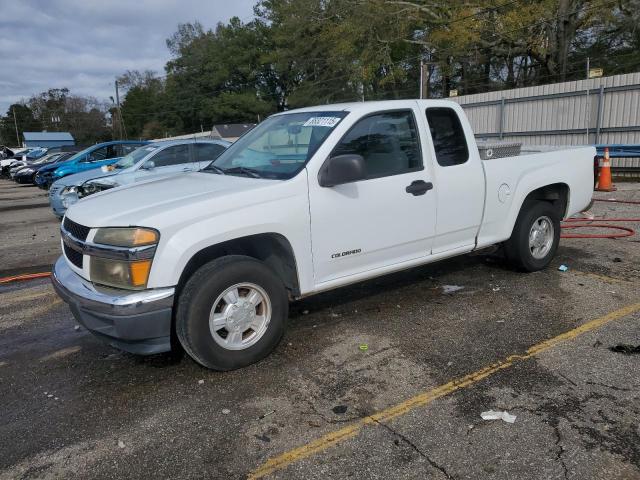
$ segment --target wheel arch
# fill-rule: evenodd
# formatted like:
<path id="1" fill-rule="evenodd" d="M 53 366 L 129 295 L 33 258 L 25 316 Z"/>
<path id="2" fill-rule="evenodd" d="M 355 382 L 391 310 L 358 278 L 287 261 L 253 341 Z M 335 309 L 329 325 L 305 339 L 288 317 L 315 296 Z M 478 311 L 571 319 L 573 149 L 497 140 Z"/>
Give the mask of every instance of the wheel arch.
<path id="1" fill-rule="evenodd" d="M 229 255 L 243 255 L 262 261 L 272 269 L 281 279 L 290 296 L 294 298 L 300 296 L 300 289 L 298 271 L 296 260 L 292 246 L 286 237 L 278 233 L 271 232 L 250 235 L 236 238 L 205 247 L 197 252 L 189 259 L 181 273 L 176 288 L 176 296 L 179 296 L 180 292 L 187 281 L 194 272 L 203 265 L 217 258 Z"/>
<path id="2" fill-rule="evenodd" d="M 561 219 L 565 218 L 568 212 L 570 197 L 570 189 L 569 185 L 563 182 L 558 182 L 538 187 L 530 191 L 524 198 L 520 205 L 510 229 L 510 234 L 512 234 L 518 218 L 523 210 L 532 202 L 539 201 L 546 201 L 552 204 L 558 210 Z"/>

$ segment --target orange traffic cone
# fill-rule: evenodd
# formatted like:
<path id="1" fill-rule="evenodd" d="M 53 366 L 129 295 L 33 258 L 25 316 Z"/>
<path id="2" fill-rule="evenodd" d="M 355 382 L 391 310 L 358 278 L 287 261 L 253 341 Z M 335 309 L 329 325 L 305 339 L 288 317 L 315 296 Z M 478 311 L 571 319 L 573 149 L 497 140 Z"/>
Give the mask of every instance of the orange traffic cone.
<path id="1" fill-rule="evenodd" d="M 600 164 L 598 179 L 598 185 L 596 189 L 597 191 L 601 191 L 610 192 L 616 190 L 612 182 L 611 169 L 609 151 L 608 147 L 605 147 L 604 152 L 604 158 L 601 159 Z"/>

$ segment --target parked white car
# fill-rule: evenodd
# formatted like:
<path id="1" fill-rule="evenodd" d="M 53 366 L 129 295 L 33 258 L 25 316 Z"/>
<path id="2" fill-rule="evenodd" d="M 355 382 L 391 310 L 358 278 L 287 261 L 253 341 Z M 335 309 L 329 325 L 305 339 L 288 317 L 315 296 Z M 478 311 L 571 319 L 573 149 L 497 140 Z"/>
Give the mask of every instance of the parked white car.
<path id="1" fill-rule="evenodd" d="M 197 171 L 205 167 L 218 157 L 231 143 L 224 140 L 187 139 L 189 140 L 180 140 L 156 142 L 145 145 L 136 149 L 122 158 L 114 164 L 64 177 L 54 182 L 49 191 L 49 200 L 54 214 L 61 217 L 69 206 L 76 203 L 83 198 L 98 192 L 120 186 L 187 172 Z"/>
<path id="2" fill-rule="evenodd" d="M 502 243 L 508 259 L 522 271 L 537 271 L 550 264 L 558 246 L 561 219 L 583 210 L 592 200 L 594 147 L 512 157 L 481 160 L 471 128 L 460 105 L 444 100 L 406 100 L 317 106 L 272 115 L 229 148 L 206 170 L 93 195 L 70 208 L 62 224 L 63 255 L 54 266 L 53 283 L 80 323 L 111 344 L 128 351 L 147 354 L 170 350 L 173 333 L 193 360 L 211 369 L 226 370 L 245 366 L 266 356 L 281 340 L 287 321 L 289 300 Z"/>

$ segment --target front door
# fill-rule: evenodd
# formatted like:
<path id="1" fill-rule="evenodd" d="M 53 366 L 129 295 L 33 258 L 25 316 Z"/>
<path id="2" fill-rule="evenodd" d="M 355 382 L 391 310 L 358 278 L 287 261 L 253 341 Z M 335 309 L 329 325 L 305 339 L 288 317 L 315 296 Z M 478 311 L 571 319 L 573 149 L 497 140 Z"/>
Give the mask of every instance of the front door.
<path id="1" fill-rule="evenodd" d="M 367 179 L 332 187 L 320 187 L 317 178 L 309 178 L 312 248 L 316 286 L 340 278 L 400 263 L 429 255 L 436 224 L 436 204 L 429 172 L 424 166 L 421 141 L 416 120 L 419 111 L 411 109 L 370 114 L 357 121 L 334 149 L 331 155 L 358 154 L 365 159 Z"/>

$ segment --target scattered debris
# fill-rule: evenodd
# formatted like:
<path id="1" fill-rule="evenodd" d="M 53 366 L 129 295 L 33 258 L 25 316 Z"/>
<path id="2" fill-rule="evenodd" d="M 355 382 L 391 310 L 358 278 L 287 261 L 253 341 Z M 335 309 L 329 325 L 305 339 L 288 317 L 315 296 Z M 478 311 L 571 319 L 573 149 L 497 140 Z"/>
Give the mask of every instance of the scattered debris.
<path id="1" fill-rule="evenodd" d="M 346 405 L 337 405 L 332 408 L 332 411 L 336 414 L 345 414 L 348 408 Z"/>
<path id="2" fill-rule="evenodd" d="M 302 314 L 305 315 L 309 314 L 309 310 L 304 310 L 303 309 Z"/>
<path id="3" fill-rule="evenodd" d="M 444 294 L 448 294 L 451 293 L 464 289 L 464 287 L 463 286 L 453 285 L 443 285 L 442 288 Z"/>
<path id="4" fill-rule="evenodd" d="M 198 380 L 198 384 L 204 384 L 204 380 L 203 379 L 199 379 L 201 380 Z"/>
<path id="5" fill-rule="evenodd" d="M 262 435 L 254 435 L 254 437 L 266 443 L 268 443 L 272 440 L 266 435 L 264 434 Z"/>
<path id="6" fill-rule="evenodd" d="M 447 364 L 447 366 L 452 366 L 453 364 L 452 360 L 451 362 L 450 360 Z"/>
<path id="7" fill-rule="evenodd" d="M 593 345 L 594 349 L 595 348 L 602 346 L 602 342 L 601 342 L 598 340 L 596 340 L 596 341 Z"/>
<path id="8" fill-rule="evenodd" d="M 52 394 L 48 394 L 47 397 L 50 398 L 54 397 L 54 395 Z"/>
<path id="9" fill-rule="evenodd" d="M 76 331 L 80 330 L 80 326 L 78 325 L 77 324 L 74 328 L 75 332 Z"/>
<path id="10" fill-rule="evenodd" d="M 393 443 L 395 444 L 393 445 L 399 446 L 400 443 L 398 439 L 394 439 Z"/>
<path id="11" fill-rule="evenodd" d="M 58 400 L 59 398 L 58 397 L 54 397 L 54 400 Z"/>
<path id="12" fill-rule="evenodd" d="M 484 420 L 502 420 L 508 423 L 514 423 L 517 417 L 514 415 L 512 415 L 505 411 L 496 411 L 490 410 L 481 413 L 481 418 Z"/>
<path id="13" fill-rule="evenodd" d="M 621 263 L 622 261 L 623 260 L 619 257 L 614 257 L 613 260 L 614 263 Z"/>
<path id="14" fill-rule="evenodd" d="M 505 320 L 499 320 L 497 321 L 495 322 L 497 323 L 505 323 Z"/>
<path id="15" fill-rule="evenodd" d="M 258 420 L 261 420 L 268 416 L 273 414 L 274 412 L 275 414 L 275 410 L 272 410 L 258 417 Z"/>
<path id="16" fill-rule="evenodd" d="M 334 318 L 339 317 L 340 317 L 340 314 L 336 313 L 333 313 L 333 311 L 330 315 L 330 317 Z"/>
<path id="17" fill-rule="evenodd" d="M 124 449 L 125 447 L 125 445 L 123 441 L 119 439 L 117 444 L 119 448 Z"/>
<path id="18" fill-rule="evenodd" d="M 359 349 L 364 352 L 365 351 L 367 351 L 369 347 L 368 348 L 368 344 L 364 343 L 359 345 Z"/>
<path id="19" fill-rule="evenodd" d="M 222 409 L 221 413 L 225 415 L 227 415 L 231 413 L 231 411 L 229 409 L 225 408 L 223 409 Z"/>
<path id="20" fill-rule="evenodd" d="M 625 354 L 627 355 L 636 354 L 640 354 L 640 345 L 635 346 L 627 344 L 619 344 L 608 349 L 612 351 L 612 352 Z"/>
<path id="21" fill-rule="evenodd" d="M 493 292 L 497 292 L 500 291 L 501 288 L 500 287 L 496 287 L 492 289 Z"/>
<path id="22" fill-rule="evenodd" d="M 559 271 L 566 272 L 569 268 L 569 267 L 563 264 L 561 265 L 560 265 L 558 269 Z"/>
<path id="23" fill-rule="evenodd" d="M 315 428 L 320 428 L 321 426 L 321 424 L 316 421 L 310 420 L 306 422 L 308 423 L 308 425 Z"/>

